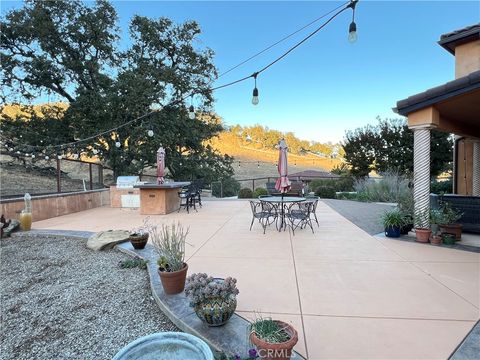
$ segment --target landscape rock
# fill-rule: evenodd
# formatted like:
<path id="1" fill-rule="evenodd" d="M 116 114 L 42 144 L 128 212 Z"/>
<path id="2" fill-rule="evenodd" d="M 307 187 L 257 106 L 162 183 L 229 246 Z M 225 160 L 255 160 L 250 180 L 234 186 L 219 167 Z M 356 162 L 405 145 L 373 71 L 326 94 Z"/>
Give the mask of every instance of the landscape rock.
<path id="1" fill-rule="evenodd" d="M 87 242 L 87 247 L 95 251 L 114 248 L 113 247 L 117 244 L 128 241 L 129 236 L 130 232 L 126 230 L 107 230 L 109 231 L 104 231 L 96 233 L 89 238 Z"/>

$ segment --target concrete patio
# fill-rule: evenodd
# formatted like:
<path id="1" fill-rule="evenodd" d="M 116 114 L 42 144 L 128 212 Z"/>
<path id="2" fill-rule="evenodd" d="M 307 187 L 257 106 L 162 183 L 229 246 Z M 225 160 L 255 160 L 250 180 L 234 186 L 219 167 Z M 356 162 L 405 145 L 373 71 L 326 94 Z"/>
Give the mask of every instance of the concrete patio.
<path id="1" fill-rule="evenodd" d="M 295 350 L 310 359 L 374 359 L 447 359 L 479 319 L 480 254 L 433 246 L 372 237 L 321 202 L 316 210 L 321 227 L 314 227 L 315 235 L 309 230 L 296 231 L 294 236 L 288 232 L 278 232 L 271 226 L 264 236 L 262 227 L 256 224 L 250 232 L 251 211 L 247 201 L 234 200 L 229 201 L 205 201 L 203 208 L 189 214 L 183 212 L 151 217 L 153 223 L 170 223 L 177 220 L 191 228 L 186 251 L 189 273 L 205 272 L 218 277 L 232 276 L 237 278 L 239 290 L 237 314 L 249 319 L 260 313 L 291 322 L 299 332 L 300 338 Z M 33 223 L 34 229 L 97 231 L 113 229 L 130 229 L 140 225 L 144 217 L 136 210 L 102 207 Z"/>

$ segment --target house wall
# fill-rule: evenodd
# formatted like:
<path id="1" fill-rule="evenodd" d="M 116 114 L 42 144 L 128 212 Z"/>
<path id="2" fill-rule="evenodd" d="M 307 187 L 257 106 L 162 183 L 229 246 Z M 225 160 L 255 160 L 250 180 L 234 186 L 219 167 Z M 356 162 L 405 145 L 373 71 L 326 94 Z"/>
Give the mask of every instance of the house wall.
<path id="1" fill-rule="evenodd" d="M 480 70 L 480 40 L 476 40 L 462 45 L 457 46 L 455 49 L 455 78 L 459 78 L 467 75 L 475 71 Z"/>
<path id="2" fill-rule="evenodd" d="M 456 171 L 455 175 L 456 187 L 456 193 L 462 195 L 472 195 L 473 185 L 473 142 L 468 139 L 463 139 L 458 141 L 456 151 Z"/>
<path id="3" fill-rule="evenodd" d="M 109 189 L 96 190 L 63 194 L 56 194 L 40 196 L 32 196 L 32 217 L 33 221 L 38 221 L 54 217 L 68 214 L 107 205 L 110 203 Z M 4 214 L 7 219 L 12 218 L 18 219 L 20 211 L 25 207 L 23 198 L 18 198 L 14 199 L 4 199 L 0 200 L 0 204 L 1 214 Z"/>

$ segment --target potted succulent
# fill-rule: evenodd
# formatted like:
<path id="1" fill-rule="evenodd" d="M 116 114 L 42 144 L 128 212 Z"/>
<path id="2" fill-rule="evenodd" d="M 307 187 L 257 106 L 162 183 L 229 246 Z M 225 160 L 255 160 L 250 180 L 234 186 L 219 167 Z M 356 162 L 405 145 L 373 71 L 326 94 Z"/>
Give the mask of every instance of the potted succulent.
<path id="1" fill-rule="evenodd" d="M 462 216 L 464 214 L 454 209 L 447 203 L 442 203 L 443 212 L 444 216 L 442 224 L 440 224 L 440 229 L 442 233 L 446 233 L 455 234 L 455 238 L 458 242 L 461 238 L 462 230 L 462 224 L 456 223 Z"/>
<path id="2" fill-rule="evenodd" d="M 382 221 L 385 231 L 385 235 L 388 237 L 400 237 L 401 233 L 401 228 L 406 222 L 404 213 L 398 209 L 395 209 L 384 213 L 382 217 Z"/>
<path id="3" fill-rule="evenodd" d="M 418 242 L 424 243 L 428 243 L 431 233 L 431 229 L 428 227 L 426 227 L 422 224 L 428 224 L 429 222 L 429 212 L 421 212 L 423 213 L 419 213 L 415 214 L 415 224 L 420 224 L 419 226 L 415 226 L 415 230 L 416 240 Z"/>
<path id="4" fill-rule="evenodd" d="M 455 234 L 446 233 L 442 233 L 441 238 L 442 236 L 442 240 L 445 245 L 454 245 L 456 240 L 455 238 Z"/>
<path id="5" fill-rule="evenodd" d="M 430 212 L 430 224 L 432 235 L 429 241 L 433 244 L 441 244 L 442 239 L 439 233 L 439 224 L 441 224 L 444 220 L 444 214 L 442 210 L 440 209 L 432 209 Z"/>
<path id="6" fill-rule="evenodd" d="M 164 290 L 166 294 L 176 294 L 180 293 L 184 290 L 187 271 L 189 266 L 184 262 L 186 238 L 189 232 L 188 228 L 185 230 L 182 225 L 173 223 L 169 226 L 163 225 L 159 230 L 157 226 L 152 227 L 150 234 L 152 243 L 159 257 L 158 262 L 158 271 Z"/>
<path id="7" fill-rule="evenodd" d="M 285 360 L 290 359 L 293 348 L 298 341 L 298 333 L 290 324 L 277 320 L 273 320 L 270 318 L 259 318 L 252 323 L 250 329 L 250 342 L 256 346 L 258 355 L 262 359 L 277 359 Z"/>
<path id="8" fill-rule="evenodd" d="M 144 249 L 148 241 L 149 235 L 149 233 L 152 227 L 149 223 L 149 217 L 148 217 L 143 220 L 143 225 L 137 228 L 132 229 L 130 232 L 129 236 L 129 240 L 133 247 L 138 250 L 140 249 Z"/>
<path id="9" fill-rule="evenodd" d="M 237 305 L 236 296 L 239 292 L 236 286 L 237 279 L 229 277 L 225 279 L 214 278 L 204 273 L 195 273 L 187 278 L 185 288 L 185 295 L 190 299 L 190 304 L 199 318 L 209 326 L 220 326 L 226 323 L 234 313 Z"/>

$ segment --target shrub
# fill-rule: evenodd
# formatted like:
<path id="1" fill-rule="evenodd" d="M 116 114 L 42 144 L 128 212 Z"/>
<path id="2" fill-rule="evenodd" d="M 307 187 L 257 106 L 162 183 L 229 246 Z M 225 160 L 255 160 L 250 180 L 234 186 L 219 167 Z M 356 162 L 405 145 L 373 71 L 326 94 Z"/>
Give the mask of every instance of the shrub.
<path id="1" fill-rule="evenodd" d="M 451 177 L 449 180 L 445 181 L 437 181 L 435 180 L 431 182 L 431 188 L 430 192 L 435 194 L 439 194 L 452 193 L 453 187 L 453 183 Z"/>
<path id="2" fill-rule="evenodd" d="M 237 195 L 240 189 L 240 183 L 232 177 L 228 177 L 219 181 L 212 182 L 211 189 L 212 187 L 212 195 L 216 197 L 229 197 Z"/>
<path id="3" fill-rule="evenodd" d="M 395 172 L 390 172 L 382 175 L 382 179 L 376 180 L 369 179 L 357 180 L 355 183 L 355 189 L 358 194 L 358 199 L 362 201 L 379 202 L 392 202 L 401 203 L 411 198 L 413 199 L 412 195 L 412 191 L 409 185 L 410 181 L 408 177 L 399 174 Z"/>
<path id="4" fill-rule="evenodd" d="M 384 213 L 382 217 L 382 222 L 385 229 L 392 228 L 400 228 L 405 225 L 406 225 L 406 221 L 407 221 L 403 212 L 398 209 L 395 209 Z"/>
<path id="5" fill-rule="evenodd" d="M 309 191 L 315 192 L 320 187 L 330 187 L 334 188 L 336 192 L 349 192 L 353 190 L 354 181 L 352 177 L 348 176 L 344 176 L 338 179 L 316 179 L 312 180 L 309 184 Z"/>
<path id="6" fill-rule="evenodd" d="M 239 199 L 251 198 L 253 197 L 253 193 L 251 189 L 249 188 L 243 188 L 239 191 L 238 196 Z"/>
<path id="7" fill-rule="evenodd" d="M 261 188 L 256 188 L 254 192 L 253 191 L 253 196 L 254 198 L 258 198 L 259 196 L 268 195 L 268 193 L 267 189 L 263 188 L 259 187 Z"/>
<path id="8" fill-rule="evenodd" d="M 336 197 L 336 192 L 334 187 L 328 186 L 321 186 L 316 189 L 315 194 L 321 198 L 326 198 L 335 199 Z"/>

